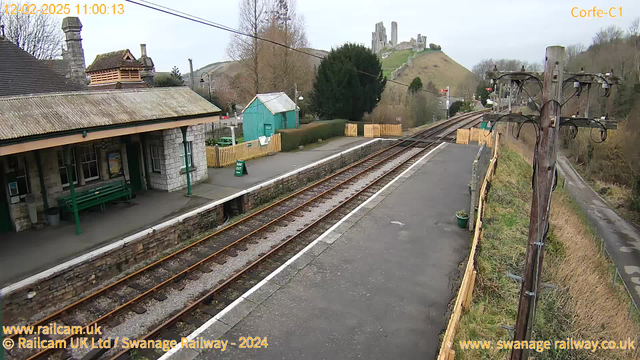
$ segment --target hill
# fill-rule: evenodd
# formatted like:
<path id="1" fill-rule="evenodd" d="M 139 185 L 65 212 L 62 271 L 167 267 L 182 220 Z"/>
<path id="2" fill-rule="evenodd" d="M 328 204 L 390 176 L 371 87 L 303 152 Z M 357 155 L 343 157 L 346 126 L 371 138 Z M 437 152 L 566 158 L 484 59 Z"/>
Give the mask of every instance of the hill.
<path id="1" fill-rule="evenodd" d="M 207 73 L 210 73 L 214 84 L 225 78 L 228 79 L 232 79 L 237 74 L 243 70 L 242 65 L 237 61 L 225 61 L 221 62 L 217 62 L 206 65 L 194 71 L 194 79 L 198 83 L 203 73 L 204 74 L 203 79 L 207 82 Z M 318 56 L 324 57 L 329 53 L 323 50 L 310 48 L 308 49 L 302 49 L 302 51 Z M 311 65 L 319 66 L 321 59 L 309 56 L 308 58 Z M 186 77 L 184 73 L 183 77 L 185 80 L 185 84 L 190 85 L 190 80 L 187 72 Z"/>
<path id="2" fill-rule="evenodd" d="M 388 74 L 392 80 L 391 73 L 393 68 L 399 69 L 396 73 L 395 80 L 402 83 L 408 84 L 416 77 L 420 77 L 425 86 L 430 81 L 434 84 L 437 89 L 444 89 L 450 85 L 451 96 L 460 97 L 474 93 L 477 85 L 477 81 L 471 72 L 441 51 L 426 50 L 415 54 L 412 50 L 407 50 L 395 51 L 382 61 L 384 74 Z M 388 89 L 398 85 L 389 82 Z M 403 66 L 404 62 L 408 65 Z"/>

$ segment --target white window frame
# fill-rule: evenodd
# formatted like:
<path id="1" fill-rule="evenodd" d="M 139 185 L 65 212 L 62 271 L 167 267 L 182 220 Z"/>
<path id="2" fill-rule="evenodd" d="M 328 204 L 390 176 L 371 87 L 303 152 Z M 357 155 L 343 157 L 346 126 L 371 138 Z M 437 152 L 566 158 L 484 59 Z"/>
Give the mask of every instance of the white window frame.
<path id="1" fill-rule="evenodd" d="M 88 181 L 96 180 L 100 178 L 100 167 L 98 155 L 95 146 L 92 144 L 83 145 L 79 146 L 80 150 L 81 164 L 81 168 L 83 172 L 84 177 L 84 167 L 86 163 L 90 174 L 91 168 L 89 164 L 95 163 L 95 167 L 97 174 L 93 176 L 87 177 L 84 178 L 85 182 Z M 84 156 L 89 154 L 90 160 L 86 161 Z"/>
<path id="2" fill-rule="evenodd" d="M 57 153 L 59 170 L 64 169 L 67 176 L 68 178 L 68 173 L 66 167 L 64 163 L 64 151 L 62 150 L 58 150 Z M 75 153 L 74 149 L 71 149 L 71 154 L 73 169 L 75 177 L 74 185 L 78 184 L 78 177 L 76 160 Z M 62 177 L 61 180 L 61 184 L 63 188 L 70 186 L 69 182 L 65 183 L 62 183 Z M 60 161 L 62 161 L 62 165 L 60 165 Z"/>
<path id="3" fill-rule="evenodd" d="M 181 169 L 186 169 L 185 161 L 184 156 L 185 158 L 185 148 L 184 143 L 180 143 L 179 145 L 180 149 Z M 193 166 L 193 159 L 192 142 L 187 142 L 187 153 L 189 157 L 189 164 L 190 170 Z"/>
<path id="4" fill-rule="evenodd" d="M 20 199 L 25 199 L 26 195 L 31 193 L 30 183 L 29 182 L 28 169 L 28 165 L 25 156 L 18 156 L 17 159 L 18 164 L 15 170 L 16 174 L 16 183 L 19 183 L 19 179 L 23 179 L 26 187 L 26 193 L 19 193 Z M 20 173 L 21 168 L 20 164 L 22 164 L 22 168 L 23 172 Z M 18 191 L 20 187 L 18 184 Z"/>
<path id="5" fill-rule="evenodd" d="M 163 150 L 161 146 L 155 145 L 150 145 L 150 151 L 151 165 L 152 171 L 157 173 L 161 173 L 161 165 L 163 158 Z M 182 143 L 181 146 L 183 146 Z"/>

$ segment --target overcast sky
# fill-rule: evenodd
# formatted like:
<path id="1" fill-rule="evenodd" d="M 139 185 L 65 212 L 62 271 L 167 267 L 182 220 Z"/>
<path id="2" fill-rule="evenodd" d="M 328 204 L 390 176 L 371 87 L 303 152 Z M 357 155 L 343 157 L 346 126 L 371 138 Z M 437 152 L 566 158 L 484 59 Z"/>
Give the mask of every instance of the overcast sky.
<path id="1" fill-rule="evenodd" d="M 383 20 L 390 38 L 391 21 L 398 22 L 398 41 L 406 41 L 420 33 L 427 36 L 427 41 L 441 45 L 444 52 L 469 69 L 480 60 L 486 58 L 515 58 L 528 61 L 542 61 L 547 45 L 590 44 L 595 31 L 610 25 L 617 25 L 626 30 L 632 20 L 640 15 L 640 0 L 599 1 L 587 2 L 583 0 L 495 1 L 462 0 L 448 1 L 400 0 L 298 0 L 297 11 L 305 17 L 308 39 L 312 47 L 327 50 L 347 42 L 361 43 L 370 46 L 375 23 Z M 82 34 L 87 67 L 97 54 L 127 48 L 138 58 L 140 54 L 139 43 L 147 43 L 148 55 L 153 58 L 157 71 L 168 71 L 176 64 L 184 74 L 188 72 L 188 58 L 192 58 L 196 69 L 212 62 L 228 60 L 225 50 L 229 40 L 229 33 L 122 1 L 102 0 L 107 4 L 124 4 L 124 15 L 79 15 L 84 26 Z M 238 0 L 156 0 L 155 3 L 236 28 L 238 23 Z M 570 10 L 577 6 L 581 9 L 599 8 L 608 11 L 610 7 L 622 8 L 622 18 L 573 18 Z M 71 0 L 72 4 L 93 4 L 94 2 Z"/>

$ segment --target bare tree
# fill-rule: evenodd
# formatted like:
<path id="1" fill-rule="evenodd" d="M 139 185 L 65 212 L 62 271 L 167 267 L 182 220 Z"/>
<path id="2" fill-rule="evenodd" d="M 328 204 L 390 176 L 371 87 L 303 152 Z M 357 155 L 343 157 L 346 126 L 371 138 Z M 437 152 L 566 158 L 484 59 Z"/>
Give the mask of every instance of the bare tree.
<path id="1" fill-rule="evenodd" d="M 526 61 L 523 65 L 528 73 L 538 73 L 543 72 L 544 68 L 544 67 L 543 63 L 539 62 L 526 63 Z"/>
<path id="2" fill-rule="evenodd" d="M 578 43 L 567 46 L 565 52 L 565 57 L 566 57 L 565 61 L 567 65 L 565 66 L 569 66 L 573 65 L 572 62 L 576 59 L 578 55 L 586 50 L 584 45 L 579 43 Z"/>
<path id="3" fill-rule="evenodd" d="M 610 25 L 612 26 L 599 30 L 593 38 L 593 45 L 598 45 L 609 42 L 612 43 L 616 42 L 620 40 L 624 37 L 624 33 L 622 29 L 614 25 Z"/>
<path id="4" fill-rule="evenodd" d="M 265 74 L 268 91 L 284 91 L 293 97 L 294 84 L 298 85 L 299 90 L 303 91 L 310 90 L 313 77 L 313 68 L 308 56 L 292 50 L 270 43 L 264 43 L 265 53 L 264 61 L 266 69 Z M 304 17 L 296 13 L 296 0 L 275 0 L 270 6 L 269 12 L 270 16 L 268 24 L 264 30 L 264 37 L 294 49 L 305 49 L 309 46 L 307 41 Z"/>
<path id="5" fill-rule="evenodd" d="M 628 28 L 628 36 L 632 37 L 633 36 L 640 36 L 640 18 L 635 18 L 630 24 L 630 25 Z"/>
<path id="6" fill-rule="evenodd" d="M 227 48 L 227 53 L 230 58 L 240 63 L 246 69 L 247 75 L 235 82 L 236 86 L 244 87 L 244 89 L 238 89 L 242 92 L 249 92 L 256 94 L 260 92 L 261 88 L 260 60 L 262 48 L 262 44 L 256 37 L 260 36 L 263 29 L 266 18 L 265 5 L 262 0 L 243 0 L 240 2 L 239 21 L 239 30 L 244 33 L 253 35 L 251 37 L 234 34 Z M 246 84 L 248 86 L 241 86 Z"/>
<path id="7" fill-rule="evenodd" d="M 61 28 L 60 23 L 56 17 L 52 15 L 39 13 L 35 14 L 24 14 L 17 12 L 7 14 L 5 7 L 9 3 L 9 12 L 14 4 L 19 8 L 23 7 L 23 2 L 11 3 L 0 0 L 0 24 L 5 25 L 5 36 L 19 47 L 32 55 L 38 59 L 52 59 L 60 56 L 64 37 Z"/>
<path id="8" fill-rule="evenodd" d="M 486 80 L 486 76 L 487 72 L 493 69 L 493 65 L 495 64 L 493 59 L 482 59 L 478 64 L 474 65 L 472 69 L 472 73 L 476 75 L 480 80 Z"/>

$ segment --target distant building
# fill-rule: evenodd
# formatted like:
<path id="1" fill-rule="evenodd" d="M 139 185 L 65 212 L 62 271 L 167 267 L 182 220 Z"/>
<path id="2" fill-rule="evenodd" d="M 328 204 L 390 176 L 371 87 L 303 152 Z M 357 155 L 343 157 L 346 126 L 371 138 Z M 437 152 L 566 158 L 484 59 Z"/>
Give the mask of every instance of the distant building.
<path id="1" fill-rule="evenodd" d="M 262 136 L 270 136 L 278 130 L 285 129 L 291 129 L 296 127 L 296 104 L 283 92 L 276 93 L 258 94 L 248 104 L 243 111 L 243 125 L 244 141 L 250 141 L 255 140 Z"/>
<path id="2" fill-rule="evenodd" d="M 142 80 L 142 73 L 144 69 L 144 65 L 135 58 L 128 48 L 126 49 L 98 55 L 91 65 L 85 70 L 90 78 L 89 86 L 96 88 L 139 88 L 148 87 L 147 83 Z"/>

